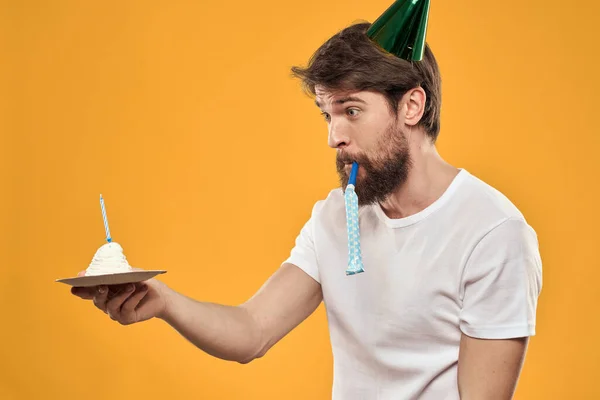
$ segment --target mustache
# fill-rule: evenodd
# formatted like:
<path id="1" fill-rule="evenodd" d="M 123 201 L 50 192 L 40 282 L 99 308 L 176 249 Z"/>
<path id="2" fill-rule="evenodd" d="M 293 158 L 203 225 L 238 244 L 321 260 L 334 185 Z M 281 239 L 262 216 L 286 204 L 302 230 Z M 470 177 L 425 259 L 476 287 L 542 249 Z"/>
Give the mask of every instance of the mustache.
<path id="1" fill-rule="evenodd" d="M 338 165 L 349 164 L 356 162 L 359 164 L 367 164 L 368 162 L 366 157 L 360 154 L 353 155 L 345 152 L 338 152 L 336 158 Z"/>

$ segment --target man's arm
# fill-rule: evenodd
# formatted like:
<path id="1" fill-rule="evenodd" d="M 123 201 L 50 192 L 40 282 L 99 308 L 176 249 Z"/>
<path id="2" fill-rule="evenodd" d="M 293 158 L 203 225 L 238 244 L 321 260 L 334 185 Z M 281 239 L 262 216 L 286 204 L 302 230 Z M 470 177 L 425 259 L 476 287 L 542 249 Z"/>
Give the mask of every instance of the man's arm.
<path id="1" fill-rule="evenodd" d="M 300 232 L 290 256 L 251 298 L 241 305 L 232 306 L 196 301 L 172 290 L 163 283 L 155 279 L 136 284 L 122 285 L 118 287 L 73 287 L 71 293 L 83 299 L 92 300 L 95 306 L 123 325 L 133 324 L 153 318 L 162 319 L 198 348 L 211 355 L 222 359 L 246 363 L 264 355 L 268 350 L 316 309 L 322 300 L 322 293 L 319 281 L 318 264 L 313 239 L 312 216 Z"/>
<path id="2" fill-rule="evenodd" d="M 506 218 L 487 233 L 478 243 L 473 250 L 463 272 L 461 291 L 462 308 L 460 314 L 460 328 L 462 332 L 458 365 L 458 383 L 462 400 L 512 399 L 524 360 L 529 338 L 535 335 L 537 304 L 542 285 L 542 266 L 536 233 L 523 218 Z"/>
<path id="3" fill-rule="evenodd" d="M 227 306 L 195 301 L 168 289 L 165 294 L 166 306 L 160 317 L 196 346 L 207 353 L 219 358 L 245 363 L 262 356 L 276 343 L 311 314 L 318 306 L 322 299 L 321 285 L 293 264 L 283 264 L 267 281 L 253 297 L 240 306 Z"/>
<path id="4" fill-rule="evenodd" d="M 461 338 L 458 365 L 458 385 L 461 400 L 509 400 L 513 397 L 525 357 L 528 341 L 528 337 L 512 339 L 477 339 L 463 334 Z"/>

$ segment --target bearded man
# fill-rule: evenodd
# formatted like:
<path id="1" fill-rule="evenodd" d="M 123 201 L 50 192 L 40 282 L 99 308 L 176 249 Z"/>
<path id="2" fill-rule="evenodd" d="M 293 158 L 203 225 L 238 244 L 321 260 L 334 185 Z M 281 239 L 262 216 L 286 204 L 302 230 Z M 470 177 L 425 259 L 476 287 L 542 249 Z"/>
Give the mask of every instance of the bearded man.
<path id="1" fill-rule="evenodd" d="M 327 314 L 334 361 L 333 399 L 345 400 L 360 399 L 512 399 L 525 356 L 529 338 L 535 334 L 536 309 L 542 283 L 542 269 L 536 233 L 507 197 L 466 170 L 451 165 L 440 156 L 435 144 L 440 132 L 441 82 L 437 63 L 422 34 L 427 21 L 428 1 L 399 1 L 386 13 L 402 16 L 398 25 L 388 18 L 378 24 L 359 23 L 342 30 L 323 44 L 314 54 L 306 68 L 295 67 L 291 70 L 313 97 L 326 122 L 329 146 L 336 150 L 341 186 L 314 205 L 311 217 L 300 232 L 290 256 L 256 294 L 241 306 L 229 306 L 195 301 L 154 280 L 131 286 L 111 297 L 107 287 L 74 288 L 72 293 L 89 300 L 121 324 L 135 323 L 156 317 L 165 321 L 204 352 L 223 359 L 246 363 L 265 355 L 271 347 L 304 320 L 324 301 Z M 348 264 L 347 206 L 344 195 L 353 166 L 358 166 L 354 185 L 359 207 L 358 217 L 362 269 L 358 274 L 345 274 Z M 400 47 L 385 42 L 386 28 L 401 26 L 391 37 L 403 39 Z"/>

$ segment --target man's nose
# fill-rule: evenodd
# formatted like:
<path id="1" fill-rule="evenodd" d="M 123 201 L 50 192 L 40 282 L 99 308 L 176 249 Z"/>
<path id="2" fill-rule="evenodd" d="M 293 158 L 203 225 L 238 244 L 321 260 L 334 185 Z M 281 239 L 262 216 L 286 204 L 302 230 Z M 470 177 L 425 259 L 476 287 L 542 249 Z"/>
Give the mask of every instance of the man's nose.
<path id="1" fill-rule="evenodd" d="M 339 149 L 347 147 L 349 143 L 349 137 L 344 133 L 344 129 L 342 129 L 340 125 L 332 120 L 329 126 L 328 145 L 333 148 L 337 148 Z"/>

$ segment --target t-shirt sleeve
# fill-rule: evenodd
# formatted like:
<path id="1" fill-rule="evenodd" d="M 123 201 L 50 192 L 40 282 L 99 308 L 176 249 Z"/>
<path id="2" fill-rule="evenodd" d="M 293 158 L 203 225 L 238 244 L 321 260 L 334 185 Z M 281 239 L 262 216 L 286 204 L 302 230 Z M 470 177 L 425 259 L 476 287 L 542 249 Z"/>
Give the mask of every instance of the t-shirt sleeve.
<path id="1" fill-rule="evenodd" d="M 475 247 L 466 263 L 461 285 L 462 308 L 460 315 L 460 330 L 471 337 L 486 339 L 502 339 L 531 336 L 535 335 L 537 301 L 542 288 L 542 265 L 538 247 L 537 233 L 522 219 L 510 218 L 500 224 L 483 237 Z"/>
<path id="2" fill-rule="evenodd" d="M 283 262 L 285 263 L 289 263 L 298 267 L 318 282 L 320 283 L 318 264 L 314 240 L 314 225 L 317 218 L 317 210 L 320 205 L 319 201 L 313 208 L 311 217 L 302 228 L 295 241 L 295 245 L 292 249 L 289 258 Z"/>

